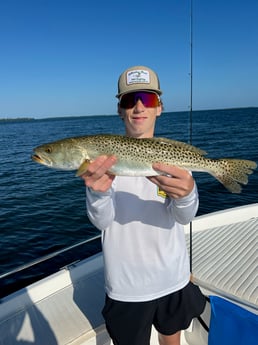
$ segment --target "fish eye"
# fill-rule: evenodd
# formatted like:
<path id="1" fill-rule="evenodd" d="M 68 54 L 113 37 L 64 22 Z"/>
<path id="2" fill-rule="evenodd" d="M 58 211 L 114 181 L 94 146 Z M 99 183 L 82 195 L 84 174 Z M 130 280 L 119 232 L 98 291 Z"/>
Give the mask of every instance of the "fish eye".
<path id="1" fill-rule="evenodd" d="M 51 147 L 47 147 L 45 151 L 47 152 L 45 153 L 51 153 L 52 152 L 52 148 Z"/>

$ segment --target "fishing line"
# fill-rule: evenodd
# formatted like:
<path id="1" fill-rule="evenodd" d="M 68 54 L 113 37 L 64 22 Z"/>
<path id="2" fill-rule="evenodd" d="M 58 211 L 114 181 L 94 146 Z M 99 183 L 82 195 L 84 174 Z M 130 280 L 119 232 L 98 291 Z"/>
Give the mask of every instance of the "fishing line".
<path id="1" fill-rule="evenodd" d="M 192 117 L 192 109 L 193 89 L 193 0 L 190 0 L 190 97 L 189 118 L 189 143 L 192 144 L 192 134 L 193 130 Z M 192 222 L 190 222 L 189 244 L 190 250 L 189 249 L 190 260 L 190 271 L 192 274 L 192 269 L 193 253 L 192 246 L 193 242 L 192 235 Z"/>
<path id="2" fill-rule="evenodd" d="M 192 110 L 193 90 L 193 0 L 190 0 L 190 97 L 189 116 L 189 143 L 192 144 L 192 134 L 193 130 L 192 119 Z"/>

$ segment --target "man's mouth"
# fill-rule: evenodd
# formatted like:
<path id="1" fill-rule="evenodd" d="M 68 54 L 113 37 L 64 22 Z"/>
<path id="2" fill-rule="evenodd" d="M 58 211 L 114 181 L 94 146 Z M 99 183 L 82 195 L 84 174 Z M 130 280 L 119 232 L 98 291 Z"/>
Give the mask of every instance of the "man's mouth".
<path id="1" fill-rule="evenodd" d="M 131 118 L 135 121 L 142 121 L 146 119 L 148 117 L 141 116 L 143 117 L 138 116 L 136 117 Z"/>

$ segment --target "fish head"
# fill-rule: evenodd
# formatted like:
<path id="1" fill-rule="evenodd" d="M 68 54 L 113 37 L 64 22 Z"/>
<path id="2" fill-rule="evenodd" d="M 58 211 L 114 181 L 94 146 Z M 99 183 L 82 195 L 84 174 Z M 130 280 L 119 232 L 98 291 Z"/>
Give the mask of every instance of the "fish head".
<path id="1" fill-rule="evenodd" d="M 45 144 L 39 146 L 34 149 L 34 153 L 32 156 L 32 160 L 36 162 L 51 168 L 66 170 L 73 170 L 78 169 L 78 167 L 89 157 L 85 156 L 85 152 L 79 147 L 73 141 L 69 139 L 66 139 L 54 142 Z"/>

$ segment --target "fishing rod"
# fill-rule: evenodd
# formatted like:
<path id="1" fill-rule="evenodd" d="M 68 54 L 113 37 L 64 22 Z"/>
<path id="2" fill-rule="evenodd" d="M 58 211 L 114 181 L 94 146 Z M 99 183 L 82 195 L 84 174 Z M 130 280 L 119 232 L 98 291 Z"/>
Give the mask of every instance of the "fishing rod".
<path id="1" fill-rule="evenodd" d="M 189 123 L 189 143 L 192 144 L 192 132 L 193 128 L 192 123 L 192 111 L 193 91 L 193 0 L 190 0 L 190 96 Z"/>
<path id="2" fill-rule="evenodd" d="M 192 137 L 193 127 L 192 120 L 193 122 L 192 110 L 193 90 L 193 0 L 190 0 L 190 96 L 189 117 L 189 143 L 192 144 Z M 189 246 L 190 266 L 190 271 L 192 275 L 192 270 L 193 252 L 192 247 L 193 243 L 192 228 L 192 222 L 190 222 L 189 237 Z"/>

